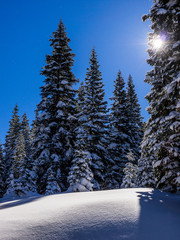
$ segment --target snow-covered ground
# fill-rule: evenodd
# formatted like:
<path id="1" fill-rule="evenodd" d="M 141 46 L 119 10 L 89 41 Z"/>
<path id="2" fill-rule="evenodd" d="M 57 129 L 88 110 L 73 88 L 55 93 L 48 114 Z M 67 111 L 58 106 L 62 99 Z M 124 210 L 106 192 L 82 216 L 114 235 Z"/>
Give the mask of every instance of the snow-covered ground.
<path id="1" fill-rule="evenodd" d="M 13 239 L 20 240 L 44 240 L 48 239 L 73 240 L 91 240 L 95 239 L 100 240 L 119 240 L 123 239 L 152 240 L 164 240 L 168 239 L 176 240 L 180 240 L 180 196 L 166 193 L 151 189 L 135 188 L 137 189 L 127 189 L 79 193 L 70 193 L 47 196 L 32 196 L 14 200 L 0 199 L 0 239 L 5 240 L 9 240 Z"/>

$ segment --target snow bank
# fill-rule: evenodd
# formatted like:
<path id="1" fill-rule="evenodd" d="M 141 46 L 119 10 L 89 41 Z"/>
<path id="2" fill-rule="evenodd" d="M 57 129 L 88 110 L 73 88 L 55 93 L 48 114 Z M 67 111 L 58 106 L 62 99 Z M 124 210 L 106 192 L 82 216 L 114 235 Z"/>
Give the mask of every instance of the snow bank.
<path id="1" fill-rule="evenodd" d="M 58 239 L 63 240 L 91 240 L 95 239 L 102 240 L 120 239 L 155 240 L 168 239 L 179 240 L 180 232 L 179 224 L 180 222 L 180 196 L 159 192 L 161 191 L 150 189 L 127 189 L 103 191 L 93 192 L 60 194 L 48 196 L 32 196 L 20 199 L 15 199 L 11 201 L 4 199 L 0 199 L 0 239 L 5 240 L 22 240 Z"/>

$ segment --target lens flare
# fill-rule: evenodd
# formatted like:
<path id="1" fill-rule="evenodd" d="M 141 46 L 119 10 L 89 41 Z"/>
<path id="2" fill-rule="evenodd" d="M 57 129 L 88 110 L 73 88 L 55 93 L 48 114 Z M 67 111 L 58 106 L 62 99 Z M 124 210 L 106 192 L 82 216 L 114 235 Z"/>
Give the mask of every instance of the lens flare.
<path id="1" fill-rule="evenodd" d="M 155 50 L 160 50 L 163 46 L 164 42 L 163 41 L 160 37 L 158 37 L 154 39 L 153 38 L 152 45 Z"/>

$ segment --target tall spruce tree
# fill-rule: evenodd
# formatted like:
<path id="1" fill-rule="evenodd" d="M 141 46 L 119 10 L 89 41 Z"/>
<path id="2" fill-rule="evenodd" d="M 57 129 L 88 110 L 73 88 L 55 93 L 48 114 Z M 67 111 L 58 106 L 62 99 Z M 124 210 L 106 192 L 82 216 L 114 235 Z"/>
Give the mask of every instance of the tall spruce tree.
<path id="1" fill-rule="evenodd" d="M 73 88 L 73 84 L 77 82 L 72 72 L 73 60 L 74 54 L 72 54 L 69 44 L 70 40 L 67 36 L 63 22 L 60 21 L 58 28 L 53 34 L 52 38 L 50 39 L 53 50 L 51 55 L 46 55 L 46 65 L 41 74 L 45 77 L 44 84 L 41 88 L 41 101 L 38 107 L 39 116 L 37 118 L 37 130 L 36 132 L 37 136 L 34 142 L 34 149 L 36 149 L 33 155 L 36 162 L 37 182 L 37 189 L 40 194 L 50 193 L 49 188 L 51 184 L 51 193 L 54 193 L 66 190 L 68 186 L 67 182 L 67 178 L 74 148 L 74 129 L 76 124 L 75 113 L 75 91 Z"/>
<path id="2" fill-rule="evenodd" d="M 69 174 L 68 179 L 70 186 L 68 190 L 69 192 L 74 191 L 72 192 L 79 191 L 92 191 L 93 189 L 93 175 L 90 166 L 91 160 L 92 162 L 91 154 L 88 150 L 88 140 L 87 142 L 88 133 L 87 122 L 88 120 L 86 112 L 87 109 L 84 104 L 85 100 L 85 87 L 82 82 L 78 90 L 78 95 L 76 103 L 76 110 L 77 112 L 76 116 L 78 120 L 78 126 L 75 131 L 76 133 L 76 139 L 74 157 L 73 157 L 71 170 Z"/>
<path id="3" fill-rule="evenodd" d="M 4 158 L 5 164 L 5 173 L 4 177 L 5 181 L 5 192 L 6 190 L 7 184 L 9 184 L 9 177 L 11 173 L 12 166 L 14 153 L 15 152 L 16 140 L 18 136 L 21 127 L 20 124 L 20 118 L 18 114 L 18 106 L 16 105 L 13 111 L 13 114 L 11 119 L 9 123 L 9 129 L 5 138 L 5 146 L 4 150 L 5 154 Z"/>
<path id="4" fill-rule="evenodd" d="M 156 178 L 155 184 L 159 188 L 163 190 L 174 192 L 180 191 L 180 161 L 179 163 L 180 155 L 180 107 L 179 109 L 180 95 L 179 87 L 180 81 L 180 8 L 179 1 L 165 0 L 167 1 L 157 0 L 151 9 L 150 14 L 144 16 L 143 20 L 150 18 L 152 23 L 151 27 L 152 31 L 149 35 L 149 43 L 150 47 L 148 51 L 149 55 L 148 63 L 152 66 L 154 66 L 153 70 L 147 73 L 145 81 L 152 85 L 151 92 L 146 97 L 149 102 L 148 112 L 150 113 L 150 118 L 146 127 L 146 142 L 143 147 L 147 149 L 148 153 L 146 157 L 143 150 L 141 159 L 144 159 L 144 165 L 152 164 Z M 161 43 L 161 45 L 156 45 L 157 38 Z M 147 171 L 145 175 L 149 175 Z"/>
<path id="5" fill-rule="evenodd" d="M 140 145 L 142 140 L 143 134 L 143 126 L 141 113 L 141 109 L 139 104 L 137 95 L 135 91 L 135 86 L 133 82 L 132 77 L 130 74 L 128 79 L 127 86 L 127 99 L 129 114 L 128 118 L 129 124 L 129 129 L 132 142 L 131 143 L 131 149 L 134 154 L 135 154 L 136 158 L 136 160 L 139 159 L 140 155 Z"/>
<path id="6" fill-rule="evenodd" d="M 0 142 L 0 198 L 3 196 L 4 192 L 5 185 L 4 180 L 4 159 L 2 145 Z"/>
<path id="7" fill-rule="evenodd" d="M 21 120 L 21 130 L 23 134 L 25 142 L 25 148 L 26 156 L 29 157 L 31 153 L 31 139 L 30 130 L 29 121 L 27 117 L 26 113 L 24 113 Z"/>
<path id="8" fill-rule="evenodd" d="M 107 141 L 106 137 L 107 131 L 106 132 L 107 118 L 107 103 L 104 99 L 104 92 L 102 79 L 97 58 L 97 55 L 94 48 L 91 53 L 90 60 L 90 66 L 87 71 L 85 82 L 84 93 L 84 105 L 82 109 L 82 113 L 81 120 L 79 120 L 83 122 L 83 126 L 82 126 L 84 133 L 82 137 L 84 142 L 84 146 L 83 150 L 85 155 L 86 161 L 90 161 L 86 158 L 91 159 L 90 164 L 90 169 L 92 172 L 94 177 L 93 180 L 93 189 L 103 189 L 104 185 L 105 168 L 104 167 L 106 163 L 108 155 L 106 148 Z M 90 155 L 87 156 L 87 153 L 90 153 Z"/>
<path id="9" fill-rule="evenodd" d="M 33 152 L 32 147 L 33 149 L 33 142 L 36 138 L 37 126 L 38 128 L 37 124 L 37 120 L 39 115 L 37 108 L 35 111 L 35 118 L 32 123 L 30 131 L 30 135 L 31 145 L 31 152 Z"/>
<path id="10" fill-rule="evenodd" d="M 127 161 L 127 156 L 126 156 L 129 150 L 131 143 L 131 139 L 129 133 L 128 110 L 128 105 L 126 96 L 126 92 L 124 88 L 125 85 L 124 80 L 122 76 L 120 70 L 117 75 L 117 77 L 114 83 L 114 88 L 113 97 L 109 99 L 113 101 L 111 109 L 110 120 L 110 130 L 109 134 L 110 138 L 109 152 L 113 161 L 109 162 L 110 164 L 108 174 L 109 188 L 120 188 L 122 181 L 123 176 L 124 174 L 123 170 Z"/>
<path id="11" fill-rule="evenodd" d="M 35 169 L 35 164 L 32 157 L 32 153 L 31 144 L 32 142 L 30 130 L 29 121 L 25 112 L 22 117 L 21 124 L 21 131 L 23 135 L 24 141 L 24 149 L 25 153 L 24 160 L 24 176 L 26 183 L 26 191 L 35 191 L 35 182 L 36 178 Z"/>

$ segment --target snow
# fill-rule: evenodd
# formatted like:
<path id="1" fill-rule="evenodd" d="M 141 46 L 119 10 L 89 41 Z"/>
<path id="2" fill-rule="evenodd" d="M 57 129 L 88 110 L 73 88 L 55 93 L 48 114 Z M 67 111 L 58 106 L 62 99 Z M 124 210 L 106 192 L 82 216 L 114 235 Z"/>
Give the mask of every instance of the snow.
<path id="1" fill-rule="evenodd" d="M 180 232 L 179 224 L 180 222 L 180 196 L 173 194 L 169 194 L 148 188 L 135 188 L 133 189 L 127 189 L 77 193 L 69 193 L 46 196 L 30 196 L 26 198 L 18 198 L 11 201 L 5 198 L 0 200 L 0 239 L 7 240 L 38 240 L 42 239 L 79 240 L 109 240 L 113 239 L 147 240 L 166 240 L 168 239 L 179 240 Z"/>

